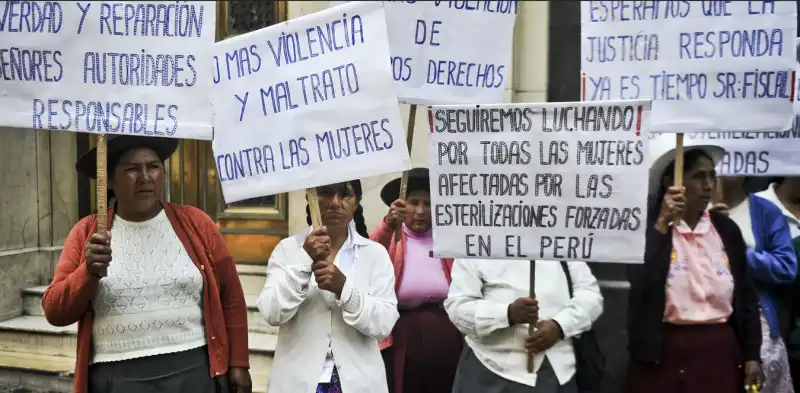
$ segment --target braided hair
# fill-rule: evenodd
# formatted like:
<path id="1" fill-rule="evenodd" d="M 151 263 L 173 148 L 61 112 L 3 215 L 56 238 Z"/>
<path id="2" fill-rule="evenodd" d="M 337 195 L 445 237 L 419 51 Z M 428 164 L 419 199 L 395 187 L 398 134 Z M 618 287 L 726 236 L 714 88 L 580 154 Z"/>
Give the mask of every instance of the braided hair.
<path id="1" fill-rule="evenodd" d="M 343 194 L 346 192 L 348 184 L 351 186 L 356 198 L 357 207 L 353 216 L 356 232 L 361 236 L 368 239 L 369 236 L 365 222 L 362 205 L 360 204 L 363 194 L 363 192 L 360 180 L 356 179 L 347 182 L 335 184 L 327 186 L 335 189 L 337 193 Z M 310 209 L 307 203 L 306 210 L 306 221 L 308 225 L 312 224 Z"/>

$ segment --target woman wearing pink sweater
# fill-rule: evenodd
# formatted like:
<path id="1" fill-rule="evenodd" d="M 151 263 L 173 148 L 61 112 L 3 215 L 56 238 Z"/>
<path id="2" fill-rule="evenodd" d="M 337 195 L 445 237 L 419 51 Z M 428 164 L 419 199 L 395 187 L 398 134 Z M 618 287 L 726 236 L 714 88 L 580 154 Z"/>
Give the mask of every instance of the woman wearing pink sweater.
<path id="1" fill-rule="evenodd" d="M 448 293 L 453 259 L 431 258 L 432 244 L 430 188 L 429 172 L 427 168 L 414 168 L 409 173 L 407 196 L 405 200 L 398 199 L 401 179 L 395 179 L 386 184 L 381 192 L 381 198 L 389 207 L 389 212 L 375 229 L 370 234 L 370 239 L 384 245 L 387 249 L 393 262 L 396 280 L 395 285 L 400 316 L 391 335 L 380 343 L 386 369 L 390 393 L 450 393 L 462 347 L 463 337 L 450 321 L 442 305 Z M 396 228 L 402 228 L 399 242 L 395 236 Z"/>

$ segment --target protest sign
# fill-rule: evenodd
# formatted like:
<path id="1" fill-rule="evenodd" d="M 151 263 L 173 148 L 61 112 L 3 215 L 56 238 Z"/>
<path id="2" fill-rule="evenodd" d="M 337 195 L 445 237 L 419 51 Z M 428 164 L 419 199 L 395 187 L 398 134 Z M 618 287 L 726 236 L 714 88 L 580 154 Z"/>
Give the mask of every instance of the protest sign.
<path id="1" fill-rule="evenodd" d="M 760 133 L 756 132 L 698 133 L 691 133 L 685 134 L 684 145 L 710 144 L 722 147 L 726 150 L 726 154 L 717 167 L 717 174 L 725 176 L 794 176 L 800 173 L 800 157 L 798 153 L 800 145 L 800 129 L 796 128 L 787 131 Z M 675 138 L 670 134 L 652 134 L 650 138 Z"/>
<path id="2" fill-rule="evenodd" d="M 641 263 L 643 259 L 646 227 L 647 180 L 649 171 L 647 128 L 650 116 L 650 102 L 638 100 L 595 103 L 566 103 L 460 106 L 434 106 L 429 109 L 431 131 L 429 151 L 431 178 L 434 254 L 440 257 L 473 258 L 576 260 L 598 262 Z"/>
<path id="3" fill-rule="evenodd" d="M 794 176 L 800 173 L 800 155 L 798 149 L 800 138 L 800 115 L 800 89 L 795 89 L 795 118 L 792 128 L 786 131 L 772 132 L 729 132 L 691 133 L 685 134 L 684 145 L 689 146 L 699 144 L 712 144 L 722 147 L 727 151 L 724 157 L 717 167 L 717 173 L 724 176 L 754 176 L 758 177 L 775 176 Z M 672 135 L 656 134 L 651 134 L 649 139 L 660 138 L 672 138 Z M 797 61 L 796 68 L 800 68 L 800 61 Z M 800 38 L 795 41 L 800 47 Z M 796 71 L 795 77 L 800 76 Z"/>
<path id="4" fill-rule="evenodd" d="M 518 0 L 490 1 L 385 1 L 391 55 L 390 60 L 394 79 L 400 102 L 412 104 L 449 104 L 502 103 L 505 84 L 511 76 L 510 62 L 512 58 L 513 30 L 519 6 Z M 340 5 L 348 1 L 330 1 L 332 6 Z"/>
<path id="5" fill-rule="evenodd" d="M 741 131 L 750 132 L 766 132 L 790 129 L 793 117 L 793 105 L 796 23 L 796 1 L 671 1 L 651 2 L 623 1 L 585 1 L 581 3 L 582 33 L 581 47 L 583 96 L 586 101 L 621 99 L 653 99 L 652 131 L 673 133 Z"/>
<path id="6" fill-rule="evenodd" d="M 410 169 L 410 162 L 389 64 L 385 60 L 389 55 L 384 9 L 381 2 L 363 2 L 343 5 L 222 41 L 214 45 L 212 98 L 216 135 L 212 145 L 223 193 L 228 204 L 240 200 Z"/>
<path id="7" fill-rule="evenodd" d="M 167 137 L 210 140 L 213 134 L 210 102 L 208 96 L 211 83 L 210 50 L 215 39 L 216 7 L 213 2 L 197 1 L 167 2 L 162 1 L 74 2 L 44 1 L 0 1 L 0 107 L 4 111 L 0 121 L 1 126 L 50 130 Z"/>

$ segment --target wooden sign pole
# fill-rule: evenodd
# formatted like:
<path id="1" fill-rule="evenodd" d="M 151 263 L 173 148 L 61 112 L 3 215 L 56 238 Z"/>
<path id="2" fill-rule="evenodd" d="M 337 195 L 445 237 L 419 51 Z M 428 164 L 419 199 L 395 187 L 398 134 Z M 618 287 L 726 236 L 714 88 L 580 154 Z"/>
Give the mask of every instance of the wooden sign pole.
<path id="1" fill-rule="evenodd" d="M 97 215 L 96 233 L 105 235 L 107 231 L 107 209 L 108 211 L 107 200 L 107 139 L 105 134 L 100 134 L 97 136 L 96 151 L 96 181 Z M 107 277 L 107 267 L 100 273 L 101 277 Z"/>
<path id="2" fill-rule="evenodd" d="M 684 134 L 680 133 L 676 135 L 675 161 L 674 170 L 674 186 L 679 188 L 682 187 L 683 182 L 684 164 Z M 674 225 L 679 225 L 683 217 L 679 217 L 675 219 Z"/>
<path id="3" fill-rule="evenodd" d="M 306 188 L 306 194 L 307 202 L 309 207 L 312 224 L 312 227 L 315 229 L 322 227 L 321 212 L 320 212 L 318 196 L 316 188 Z"/>
<path id="4" fill-rule="evenodd" d="M 531 298 L 535 298 L 535 260 L 529 260 L 529 295 Z M 534 353 L 528 353 L 527 362 L 527 370 L 530 374 L 534 372 Z M 528 327 L 528 335 L 531 336 L 533 335 L 535 331 L 536 323 L 531 323 Z"/>
<path id="5" fill-rule="evenodd" d="M 407 124 L 407 145 L 410 155 L 412 150 L 416 113 L 417 105 L 411 104 L 409 112 L 409 116 Z M 398 199 L 404 200 L 407 198 L 408 180 L 408 171 L 404 171 L 401 177 L 400 190 Z M 401 238 L 402 228 L 402 220 L 396 224 L 395 235 L 395 241 L 399 242 Z"/>

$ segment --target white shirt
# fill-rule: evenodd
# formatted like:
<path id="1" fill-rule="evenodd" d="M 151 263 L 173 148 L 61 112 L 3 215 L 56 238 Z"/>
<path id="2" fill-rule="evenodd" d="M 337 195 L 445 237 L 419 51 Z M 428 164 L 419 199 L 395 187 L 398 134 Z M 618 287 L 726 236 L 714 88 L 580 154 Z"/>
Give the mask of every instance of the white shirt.
<path id="1" fill-rule="evenodd" d="M 201 273 L 189 256 L 173 228 L 164 210 L 155 217 L 145 222 L 129 222 L 116 215 L 111 230 L 111 245 L 113 259 L 108 268 L 108 276 L 101 279 L 92 305 L 94 315 L 92 331 L 93 350 L 90 363 L 111 362 L 190 350 L 206 345 L 206 340 L 202 307 L 203 279 Z"/>
<path id="2" fill-rule="evenodd" d="M 399 316 L 394 288 L 394 271 L 388 254 L 384 246 L 359 236 L 355 230 L 350 231 L 354 247 L 352 262 L 340 300 L 327 291 L 319 289 L 313 277 L 312 260 L 302 247 L 304 240 L 310 232 L 310 228 L 294 236 L 282 240 L 271 254 L 267 269 L 267 279 L 258 300 L 259 311 L 268 323 L 279 327 L 278 342 L 267 389 L 268 393 L 314 393 L 321 376 L 329 346 L 333 353 L 343 391 L 349 393 L 388 393 L 384 366 L 377 341 L 388 336 Z"/>
<path id="3" fill-rule="evenodd" d="M 529 262 L 520 260 L 474 260 L 455 260 L 452 272 L 452 282 L 444 306 L 455 326 L 466 335 L 466 341 L 482 364 L 500 377 L 529 386 L 536 386 L 537 373 L 546 355 L 561 385 L 571 380 L 575 373 L 575 359 L 571 340 L 560 340 L 543 353 L 534 356 L 534 373 L 528 373 L 526 369 L 527 354 L 523 348 L 529 325 L 523 324 L 510 327 L 507 315 L 509 305 L 518 298 L 529 296 Z M 574 290 L 574 298 L 570 299 L 567 281 L 559 262 L 553 261 L 536 261 L 535 291 L 539 306 L 539 320 L 555 320 L 561 327 L 567 339 L 589 330 L 603 312 L 603 299 L 596 280 L 587 265 L 582 262 L 568 262 Z"/>
<path id="4" fill-rule="evenodd" d="M 334 259 L 334 263 L 346 277 L 349 274 L 353 264 L 355 255 L 354 240 L 353 233 L 357 234 L 352 225 L 348 229 L 348 237 L 342 246 Z M 329 338 L 328 346 L 328 350 L 324 364 L 322 373 L 318 382 L 321 383 L 330 383 L 335 366 L 335 362 Z M 330 304 L 336 304 L 335 294 L 324 290 L 322 294 L 326 297 L 326 301 Z"/>
<path id="5" fill-rule="evenodd" d="M 756 245 L 754 233 L 752 229 L 752 222 L 750 212 L 749 197 L 744 199 L 744 201 L 735 207 L 729 210 L 729 216 L 737 225 L 742 233 L 745 243 L 748 248 L 755 248 Z"/>
<path id="6" fill-rule="evenodd" d="M 784 206 L 782 202 L 778 198 L 774 190 L 776 185 L 772 184 L 766 190 L 761 192 L 756 195 L 768 200 L 772 202 L 781 209 L 784 216 L 787 220 L 788 225 L 790 229 L 790 234 L 793 239 L 800 236 L 800 220 Z"/>

